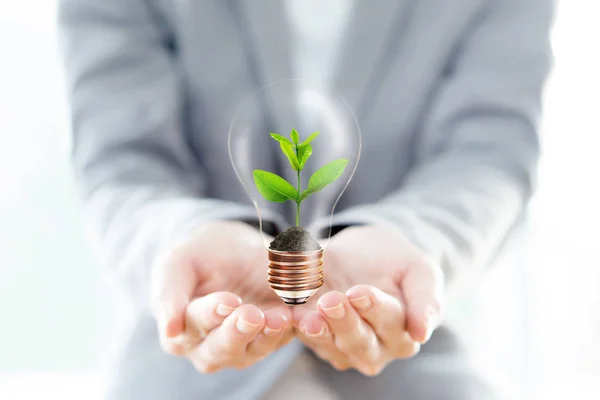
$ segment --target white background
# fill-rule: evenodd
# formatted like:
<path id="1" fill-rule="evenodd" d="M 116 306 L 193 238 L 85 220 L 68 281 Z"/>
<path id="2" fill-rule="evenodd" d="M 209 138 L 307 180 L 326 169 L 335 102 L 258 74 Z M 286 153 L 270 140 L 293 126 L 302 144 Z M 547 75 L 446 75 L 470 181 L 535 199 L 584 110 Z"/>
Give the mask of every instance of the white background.
<path id="1" fill-rule="evenodd" d="M 42 397 L 50 399 L 93 399 L 100 383 L 95 370 L 101 350 L 102 328 L 105 310 L 101 270 L 86 243 L 69 169 L 66 115 L 54 29 L 54 2 L 50 0 L 0 0 L 0 399 L 25 399 Z M 557 63 L 545 96 L 544 155 L 540 171 L 539 191 L 532 203 L 526 235 L 515 253 L 505 259 L 487 278 L 476 297 L 456 304 L 457 326 L 467 334 L 483 366 L 499 382 L 505 382 L 528 399 L 552 399 L 575 398 L 583 400 L 600 398 L 600 261 L 598 254 L 600 238 L 600 127 L 598 94 L 600 90 L 600 6 L 593 1 L 573 0 L 559 4 L 558 18 L 552 39 Z"/>

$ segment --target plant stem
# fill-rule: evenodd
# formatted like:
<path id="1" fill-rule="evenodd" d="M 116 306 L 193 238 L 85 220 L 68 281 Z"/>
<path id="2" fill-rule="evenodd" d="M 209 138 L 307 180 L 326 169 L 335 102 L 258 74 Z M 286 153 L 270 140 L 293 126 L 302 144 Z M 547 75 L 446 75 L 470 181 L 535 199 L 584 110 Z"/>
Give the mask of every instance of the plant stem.
<path id="1" fill-rule="evenodd" d="M 296 227 L 299 227 L 300 225 L 300 204 L 299 197 L 297 201 L 296 200 L 297 205 L 296 216 Z M 297 174 L 298 180 L 298 196 L 300 196 L 301 190 L 300 172 L 299 170 Z"/>
<path id="2" fill-rule="evenodd" d="M 296 202 L 297 203 L 296 216 L 296 227 L 300 227 L 300 206 L 301 202 L 300 201 L 301 187 L 300 170 L 298 170 L 297 173 L 297 186 L 298 198 Z M 298 147 L 297 145 L 295 146 L 296 158 L 298 158 Z"/>

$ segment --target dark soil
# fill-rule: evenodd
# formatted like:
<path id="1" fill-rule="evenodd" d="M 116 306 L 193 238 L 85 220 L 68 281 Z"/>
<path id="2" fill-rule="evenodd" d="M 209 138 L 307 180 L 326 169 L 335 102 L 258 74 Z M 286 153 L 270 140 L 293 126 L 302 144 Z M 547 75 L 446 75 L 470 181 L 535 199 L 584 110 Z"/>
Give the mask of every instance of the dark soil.
<path id="1" fill-rule="evenodd" d="M 270 244 L 270 249 L 278 251 L 301 251 L 303 252 L 320 250 L 320 245 L 309 232 L 299 227 L 292 227 L 276 236 Z"/>

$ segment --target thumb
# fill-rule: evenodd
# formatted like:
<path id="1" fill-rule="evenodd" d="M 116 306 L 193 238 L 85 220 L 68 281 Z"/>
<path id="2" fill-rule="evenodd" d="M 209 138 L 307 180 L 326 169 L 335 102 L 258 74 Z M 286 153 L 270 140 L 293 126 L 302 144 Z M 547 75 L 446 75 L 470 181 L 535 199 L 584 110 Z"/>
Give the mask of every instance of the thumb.
<path id="1" fill-rule="evenodd" d="M 191 299 L 198 283 L 193 262 L 190 255 L 185 252 L 175 252 L 156 263 L 152 273 L 152 310 L 157 322 L 159 333 L 161 337 L 172 338 L 182 334 L 185 329 L 185 310 Z"/>
<path id="2" fill-rule="evenodd" d="M 441 269 L 425 262 L 416 262 L 407 269 L 406 273 L 401 282 L 401 286 L 407 306 L 407 329 L 413 340 L 422 343 L 428 341 L 431 335 L 440 323 L 442 310 L 442 302 L 444 279 Z"/>

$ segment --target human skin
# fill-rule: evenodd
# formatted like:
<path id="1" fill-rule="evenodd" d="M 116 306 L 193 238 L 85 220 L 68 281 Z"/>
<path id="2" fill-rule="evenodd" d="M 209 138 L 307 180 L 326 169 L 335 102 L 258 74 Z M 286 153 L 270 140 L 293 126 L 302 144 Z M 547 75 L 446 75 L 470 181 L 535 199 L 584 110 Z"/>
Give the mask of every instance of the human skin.
<path id="1" fill-rule="evenodd" d="M 419 345 L 427 341 L 440 320 L 443 288 L 443 277 L 440 269 L 431 263 L 397 231 L 375 226 L 349 227 L 331 238 L 324 256 L 327 270 L 324 286 L 307 304 L 291 308 L 283 303 L 268 286 L 265 276 L 266 253 L 260 233 L 246 224 L 235 222 L 214 222 L 196 230 L 182 243 L 167 253 L 154 265 L 152 274 L 153 310 L 157 323 L 161 345 L 168 353 L 185 357 L 202 373 L 216 372 L 224 368 L 245 368 L 264 358 L 296 337 L 323 359 L 339 370 L 353 368 L 366 375 L 378 375 L 392 360 L 411 357 L 419 351 Z"/>
<path id="2" fill-rule="evenodd" d="M 305 305 L 293 308 L 293 317 L 300 340 L 324 360 L 329 361 L 334 368 L 341 370 L 352 368 L 370 376 L 379 374 L 390 361 L 412 357 L 419 352 L 420 345 L 428 340 L 440 320 L 443 286 L 443 276 L 440 269 L 431 263 L 397 231 L 379 227 L 366 226 L 346 228 L 331 239 L 324 256 L 327 272 L 320 297 L 314 297 Z"/>

